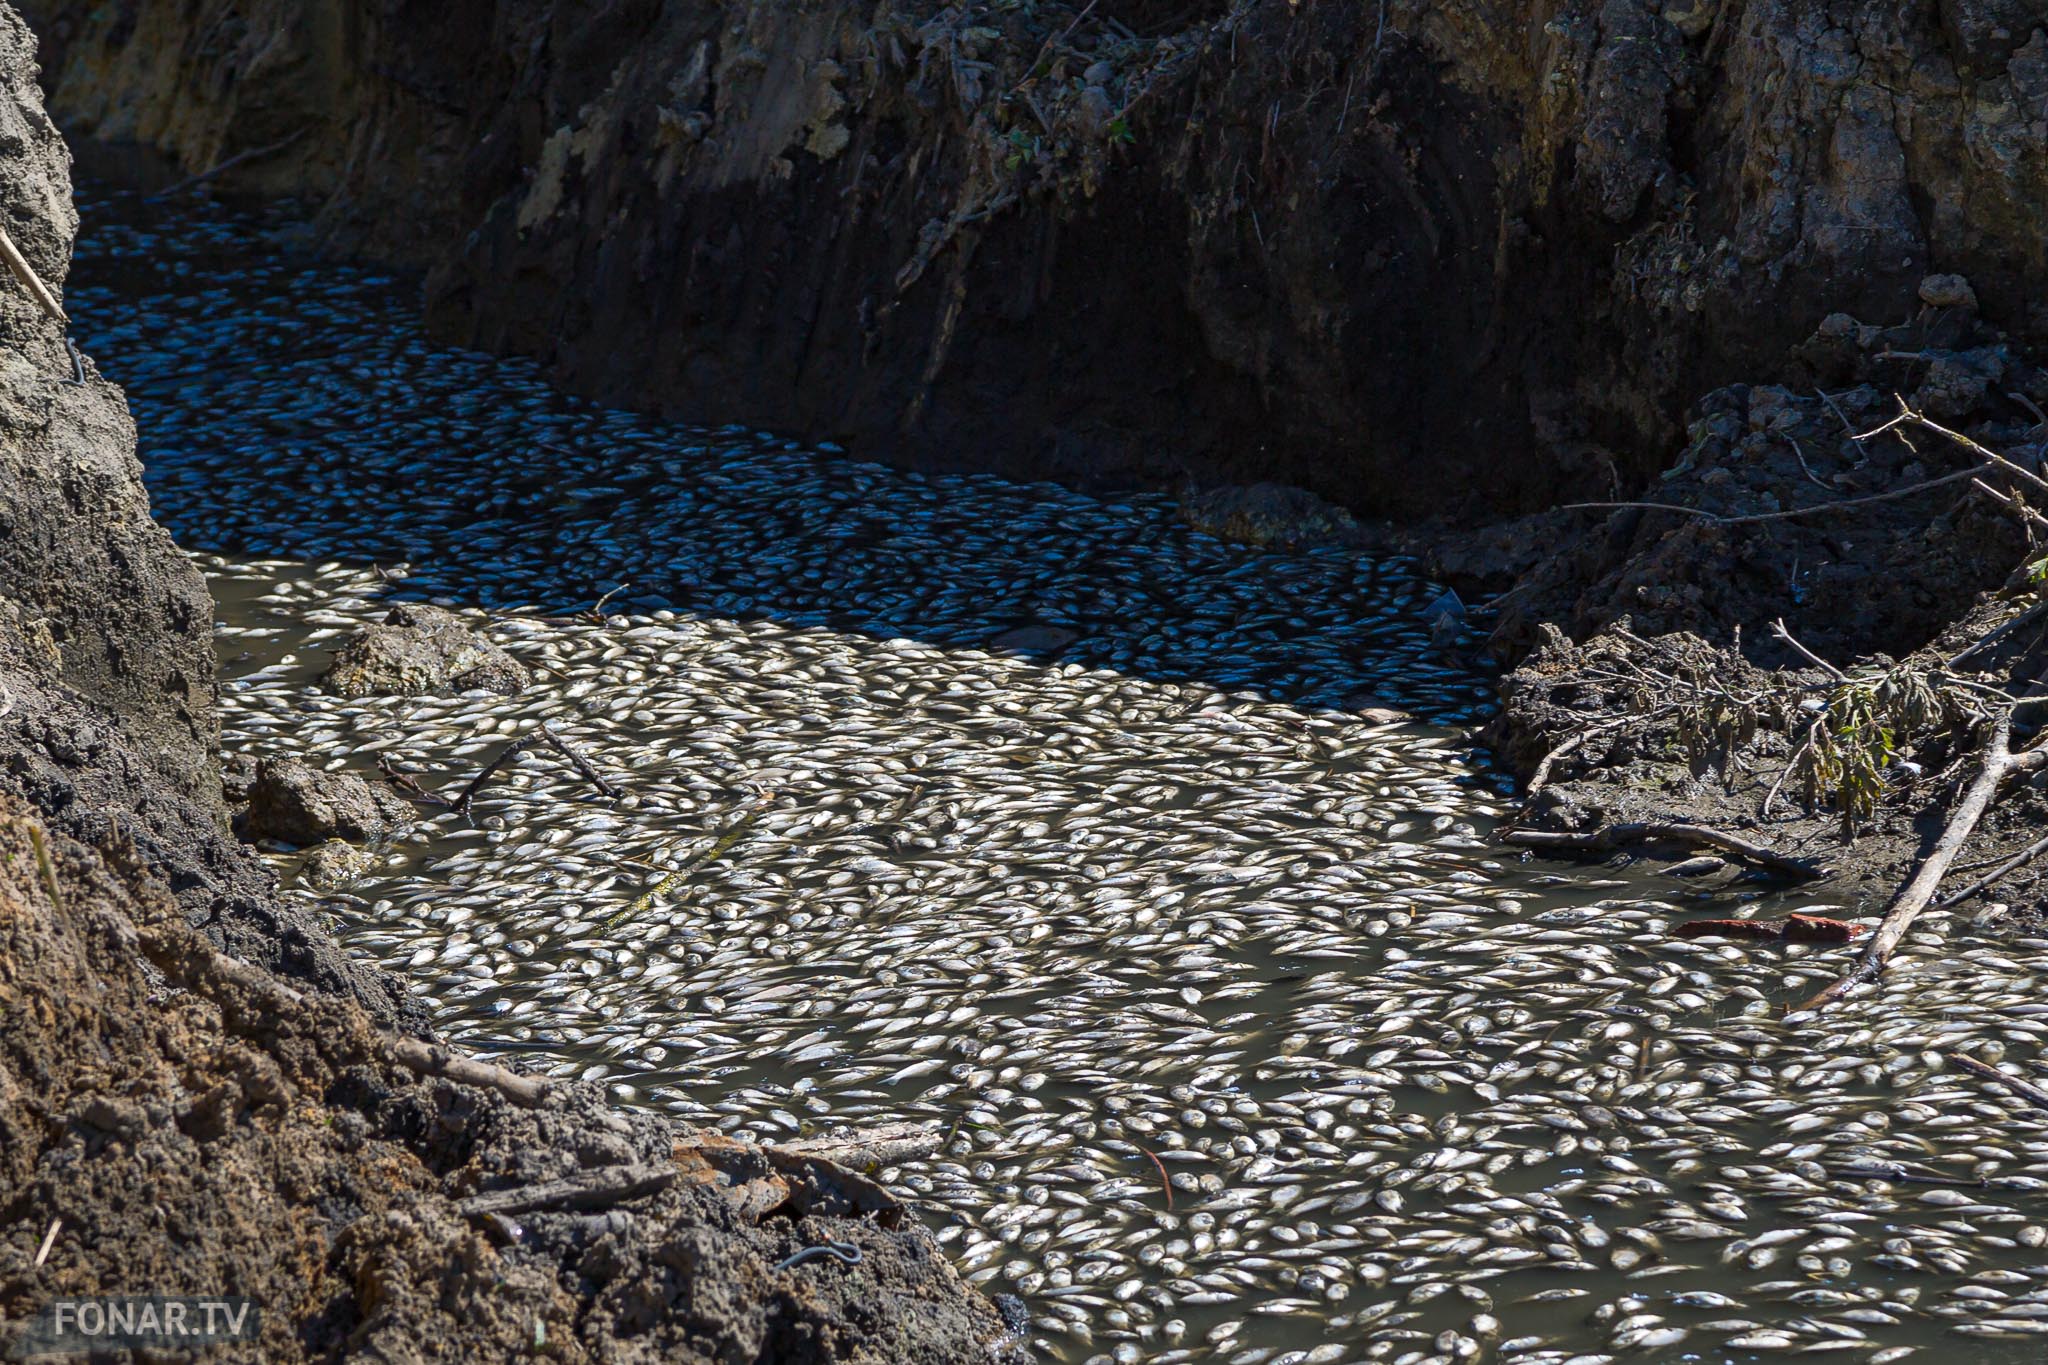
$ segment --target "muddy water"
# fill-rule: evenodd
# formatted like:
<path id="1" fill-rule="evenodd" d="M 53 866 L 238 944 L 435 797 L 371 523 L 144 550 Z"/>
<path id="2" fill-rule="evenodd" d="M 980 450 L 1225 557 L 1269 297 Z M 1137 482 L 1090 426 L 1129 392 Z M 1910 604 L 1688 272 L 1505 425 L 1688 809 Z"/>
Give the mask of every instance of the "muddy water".
<path id="1" fill-rule="evenodd" d="M 289 216 L 247 218 L 90 197 L 71 303 L 89 352 L 131 392 L 158 511 L 215 582 L 228 747 L 374 773 L 379 759 L 453 788 L 544 719 L 628 790 L 609 802 L 538 749 L 511 761 L 464 818 L 431 810 L 345 891 L 307 889 L 353 946 L 410 975 L 463 1047 L 609 1085 L 621 1100 L 764 1138 L 878 1116 L 930 1118 L 950 1134 L 941 1156 L 890 1171 L 976 1283 L 1022 1297 L 1043 1355 L 1060 1360 L 1747 1359 L 1796 1351 L 1883 1362 L 1915 1349 L 2034 1361 L 2048 1316 L 2048 1122 L 1942 1062 L 1945 1048 L 2036 1071 L 2048 1012 L 2035 987 L 2048 944 L 1933 916 L 1885 990 L 1815 1030 L 1784 1023 L 1781 1003 L 1835 975 L 1840 950 L 1672 940 L 1672 921 L 1784 908 L 1756 894 L 1699 895 L 1640 871 L 1518 862 L 1485 842 L 1505 796 L 1465 729 L 1484 713 L 1487 679 L 1432 655 L 1417 611 L 1433 591 L 1400 562 L 1238 550 L 1187 530 L 1166 501 L 894 473 L 758 433 L 665 425 L 562 399 L 524 366 L 427 346 L 392 281 L 298 257 Z M 342 702 L 312 686 L 330 646 L 397 596 L 447 601 L 540 672 L 528 694 Z M 1405 707 L 1414 721 L 1368 724 L 1364 704 Z"/>

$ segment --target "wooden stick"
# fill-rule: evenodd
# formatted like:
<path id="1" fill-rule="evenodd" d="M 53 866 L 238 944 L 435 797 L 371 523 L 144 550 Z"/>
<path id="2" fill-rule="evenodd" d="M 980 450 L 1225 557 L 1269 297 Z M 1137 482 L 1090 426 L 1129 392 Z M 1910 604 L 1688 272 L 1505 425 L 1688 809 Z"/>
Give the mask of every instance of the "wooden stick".
<path id="1" fill-rule="evenodd" d="M 1608 825 L 1594 831 L 1582 833 L 1529 830 L 1511 830 L 1498 835 L 1505 842 L 1542 849 L 1598 851 L 1663 839 L 1714 847 L 1796 880 L 1810 880 L 1829 876 L 1832 870 L 1805 860 L 1794 859 L 1735 834 L 1695 824 L 1656 822 L 1631 822 Z"/>
<path id="2" fill-rule="evenodd" d="M 1802 1011 L 1824 1008 L 1858 985 L 1877 978 L 1920 913 L 1925 909 L 1948 869 L 1978 825 L 2004 778 L 2017 771 L 2031 771 L 2048 762 L 2048 749 L 2035 749 L 2016 755 L 2009 749 L 2012 720 L 2010 709 L 1998 712 L 1983 748 L 1979 773 L 1957 804 L 1933 850 L 1894 899 L 1858 965 L 1798 1008 Z"/>
<path id="3" fill-rule="evenodd" d="M 1939 908 L 1948 908 L 1969 899 L 2048 850 L 2048 836 L 2044 836 L 2016 855 L 2000 863 L 1997 867 L 1962 890 L 1954 893 L 1938 903 Z"/>
<path id="4" fill-rule="evenodd" d="M 680 1175 L 673 1163 L 634 1163 L 581 1171 L 567 1178 L 480 1194 L 457 1202 L 456 1211 L 466 1218 L 492 1214 L 505 1215 L 555 1208 L 598 1209 L 667 1189 Z"/>
<path id="5" fill-rule="evenodd" d="M 378 755 L 377 766 L 387 781 L 410 799 L 447 808 L 453 805 L 448 799 L 422 785 L 416 778 L 398 769 L 394 762 L 386 755 Z"/>
<path id="6" fill-rule="evenodd" d="M 459 813 L 468 814 L 472 800 L 482 786 L 507 761 L 531 747 L 540 740 L 539 733 L 534 733 L 513 741 L 476 776 L 452 804 L 451 808 Z"/>
<path id="7" fill-rule="evenodd" d="M 1810 663 L 1826 672 L 1837 682 L 1847 681 L 1844 672 L 1816 654 L 1794 637 L 1781 616 L 1773 624 L 1773 635 L 1791 648 Z"/>
<path id="8" fill-rule="evenodd" d="M 543 722 L 540 727 L 540 734 L 554 749 L 570 762 L 583 777 L 597 787 L 604 796 L 615 799 L 622 795 L 621 790 L 605 778 L 585 755 L 552 729 L 547 723 Z"/>
<path id="9" fill-rule="evenodd" d="M 4 255 L 8 266 L 48 316 L 68 327 L 68 319 L 51 292 L 18 249 L 4 230 L 0 228 L 0 255 Z"/>
<path id="10" fill-rule="evenodd" d="M 144 202 L 159 202 L 208 182 L 249 161 L 276 153 L 292 145 L 304 137 L 310 129 L 304 127 L 282 139 L 267 145 L 247 150 L 218 163 L 209 170 L 189 177 L 146 197 Z"/>
<path id="11" fill-rule="evenodd" d="M 175 929 L 150 929 L 139 936 L 142 954 L 171 981 L 209 999 L 219 1000 L 219 983 L 229 983 L 255 995 L 265 1017 L 288 1016 L 307 1009 L 308 997 L 255 966 L 219 952 L 205 939 L 180 925 Z M 495 1090 L 524 1107 L 538 1107 L 552 1090 L 551 1083 L 542 1078 L 524 1076 L 421 1040 L 390 1034 L 379 1034 L 379 1050 L 388 1061 L 419 1073 Z"/>
<path id="12" fill-rule="evenodd" d="M 1854 507 L 1906 497 L 1935 488 L 1972 478 L 1982 471 L 1974 467 L 1899 488 L 1854 498 L 1777 512 L 1728 517 L 1680 504 L 1635 501 L 1574 503 L 1561 505 L 1558 510 L 1642 509 L 1673 512 L 1697 517 L 1717 525 L 1732 526 L 1768 523 L 1839 511 Z"/>
<path id="13" fill-rule="evenodd" d="M 57 1217 L 51 1224 L 38 1250 L 33 1262 L 34 1267 L 39 1268 L 44 1264 L 53 1247 L 63 1222 L 62 1217 Z"/>
<path id="14" fill-rule="evenodd" d="M 525 1076 L 417 1039 L 391 1035 L 384 1040 L 384 1051 L 389 1060 L 416 1072 L 456 1082 L 496 1090 L 524 1108 L 539 1107 L 553 1088 L 545 1078 Z"/>
<path id="15" fill-rule="evenodd" d="M 2048 1110 L 2048 1090 L 2002 1071 L 1973 1057 L 1958 1052 L 1951 1051 L 1941 1054 L 1964 1069 L 2003 1086 L 2009 1091 L 2041 1109 Z"/>
<path id="16" fill-rule="evenodd" d="M 868 1170 L 930 1155 L 944 1146 L 945 1136 L 938 1128 L 915 1122 L 902 1122 L 855 1130 L 845 1135 L 813 1138 L 774 1144 L 778 1150 L 798 1155 L 822 1158 L 858 1170 Z"/>
<path id="17" fill-rule="evenodd" d="M 1955 669 L 1967 658 L 2010 634 L 2048 609 L 2048 600 L 2038 603 L 1991 630 L 1948 660 L 1944 666 L 1949 669 Z"/>

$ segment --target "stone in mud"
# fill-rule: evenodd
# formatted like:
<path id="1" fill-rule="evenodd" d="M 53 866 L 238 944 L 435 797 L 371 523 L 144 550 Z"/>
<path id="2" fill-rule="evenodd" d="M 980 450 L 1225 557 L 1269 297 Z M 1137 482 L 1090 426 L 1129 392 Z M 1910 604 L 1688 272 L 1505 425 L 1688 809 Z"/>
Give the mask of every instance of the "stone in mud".
<path id="1" fill-rule="evenodd" d="M 1363 538 L 1360 528 L 1350 513 L 1305 490 L 1271 482 L 1251 485 L 1214 488 L 1190 494 L 1181 500 L 1181 518 L 1194 529 L 1230 541 L 1263 547 L 1298 548 L 1332 544 L 1356 544 Z"/>
<path id="2" fill-rule="evenodd" d="M 240 831 L 247 840 L 274 839 L 301 846 L 334 840 L 361 841 L 387 837 L 408 823 L 408 812 L 400 799 L 383 793 L 353 773 L 320 771 L 298 759 L 263 759 L 250 788 L 248 809 L 240 818 Z"/>
<path id="3" fill-rule="evenodd" d="M 298 867 L 298 880 L 302 885 L 318 891 L 333 891 L 343 889 L 367 874 L 375 864 L 374 855 L 340 840 L 328 840 L 307 853 Z"/>
<path id="4" fill-rule="evenodd" d="M 385 623 L 364 629 L 343 644 L 322 681 L 329 691 L 347 697 L 419 695 L 447 688 L 515 694 L 531 683 L 531 673 L 502 649 L 465 627 L 453 613 L 426 604 L 401 604 L 393 608 Z"/>
<path id="5" fill-rule="evenodd" d="M 1973 288 L 1963 276 L 1955 274 L 1933 274 L 1922 279 L 1917 292 L 1922 302 L 1933 308 L 1959 308 L 1974 312 L 1978 307 L 1978 300 Z"/>

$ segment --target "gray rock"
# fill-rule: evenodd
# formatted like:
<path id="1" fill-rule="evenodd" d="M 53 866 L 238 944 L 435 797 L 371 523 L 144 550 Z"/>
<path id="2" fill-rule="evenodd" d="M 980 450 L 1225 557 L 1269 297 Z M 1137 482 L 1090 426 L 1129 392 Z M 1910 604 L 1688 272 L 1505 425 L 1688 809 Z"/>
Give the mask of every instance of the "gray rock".
<path id="1" fill-rule="evenodd" d="M 360 631 L 342 645 L 322 680 L 327 690 L 348 698 L 382 695 L 411 696 L 449 689 L 463 691 L 479 689 L 509 695 L 522 691 L 531 681 L 530 672 L 502 649 L 463 625 L 453 613 L 426 604 L 400 604 L 391 611 L 385 623 Z"/>
<path id="2" fill-rule="evenodd" d="M 1960 308 L 1974 313 L 1978 307 L 1978 300 L 1973 288 L 1964 276 L 1956 274 L 1933 274 L 1923 278 L 1918 287 L 1918 294 L 1923 303 L 1933 308 Z"/>
<path id="3" fill-rule="evenodd" d="M 341 890 L 363 877 L 375 866 L 375 855 L 340 840 L 330 840 L 310 850 L 300 862 L 297 876 L 301 884 L 319 891 Z"/>
<path id="4" fill-rule="evenodd" d="M 240 833 L 249 840 L 272 839 L 303 846 L 334 840 L 362 841 L 387 837 L 409 824 L 410 810 L 401 799 L 374 787 L 354 773 L 320 771 L 297 759 L 266 759 L 260 762 L 249 793 L 249 807 L 240 819 Z"/>

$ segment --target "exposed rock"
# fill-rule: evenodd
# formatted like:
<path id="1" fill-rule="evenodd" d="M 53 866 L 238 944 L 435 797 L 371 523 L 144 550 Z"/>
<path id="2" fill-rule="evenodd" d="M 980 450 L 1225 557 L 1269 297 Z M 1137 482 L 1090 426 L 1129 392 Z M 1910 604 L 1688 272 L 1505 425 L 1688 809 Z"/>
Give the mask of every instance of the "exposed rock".
<path id="1" fill-rule="evenodd" d="M 2040 462 L 2047 434 L 2025 403 L 2048 403 L 2048 375 L 1981 320 L 1960 311 L 1886 326 L 1866 325 L 1845 314 L 1830 316 L 1801 348 L 1784 384 L 1734 385 L 1708 393 L 1694 409 L 1688 441 L 1643 501 L 1695 509 L 1690 514 L 1629 505 L 1609 511 L 1558 512 L 1538 521 L 1549 552 L 1503 602 L 1492 643 L 1510 661 L 1532 646 L 1546 621 L 1583 640 L 1627 616 L 1642 636 L 1684 631 L 1727 645 L 1740 629 L 1745 654 L 1766 666 L 1793 662 L 1764 627 L 1782 616 L 1809 645 L 1830 656 L 1910 653 L 1960 617 L 1976 594 L 2004 582 L 2026 546 L 2015 520 L 1963 480 L 1896 497 L 1920 484 L 1970 469 L 1977 459 L 1943 438 L 1896 431 L 1855 439 L 1897 417 L 1900 392 L 1933 416 L 2032 466 Z M 1778 514 L 1839 503 L 1853 505 L 1785 519 Z"/>
<path id="2" fill-rule="evenodd" d="M 459 691 L 479 689 L 509 695 L 519 692 L 532 681 L 529 671 L 502 649 L 464 625 L 454 613 L 430 605 L 400 604 L 392 609 L 385 623 L 358 632 L 342 644 L 322 681 L 329 690 L 346 697 L 419 695 L 449 688 Z"/>
<path id="3" fill-rule="evenodd" d="M 54 29 L 55 102 L 82 129 L 164 147 L 195 172 L 306 130 L 296 144 L 238 166 L 221 184 L 316 197 L 333 241 L 430 268 L 430 316 L 446 338 L 540 355 L 577 388 L 703 418 L 810 430 L 906 459 L 1120 484 L 1291 482 L 1373 515 L 1506 514 L 1615 494 L 1656 474 L 1697 394 L 1744 379 L 1774 377 L 1827 313 L 1903 316 L 1928 275 L 1967 276 L 1989 319 L 2023 340 L 2048 335 L 2048 265 L 2039 228 L 2048 175 L 2048 51 L 2038 6 L 2011 0 L 1831 5 L 1442 0 L 1307 6 L 1281 0 L 1195 4 L 1167 16 L 1120 5 L 1015 7 L 998 21 L 932 0 L 892 7 L 460 1 L 311 22 L 300 0 L 39 0 Z"/>
<path id="4" fill-rule="evenodd" d="M 344 889 L 370 872 L 376 865 L 376 855 L 340 840 L 330 840 L 310 849 L 302 859 L 297 870 L 298 881 L 321 892 Z"/>
<path id="5" fill-rule="evenodd" d="M 241 753 L 230 756 L 222 765 L 221 776 L 223 796 L 232 810 L 247 805 L 256 779 L 259 765 L 258 760 L 251 754 Z"/>
<path id="6" fill-rule="evenodd" d="M 262 759 L 250 789 L 248 809 L 240 816 L 240 833 L 249 840 L 274 839 L 302 847 L 331 840 L 362 841 L 385 839 L 409 824 L 410 808 L 399 798 L 376 787 L 351 772 L 323 772 L 296 758 Z"/>

